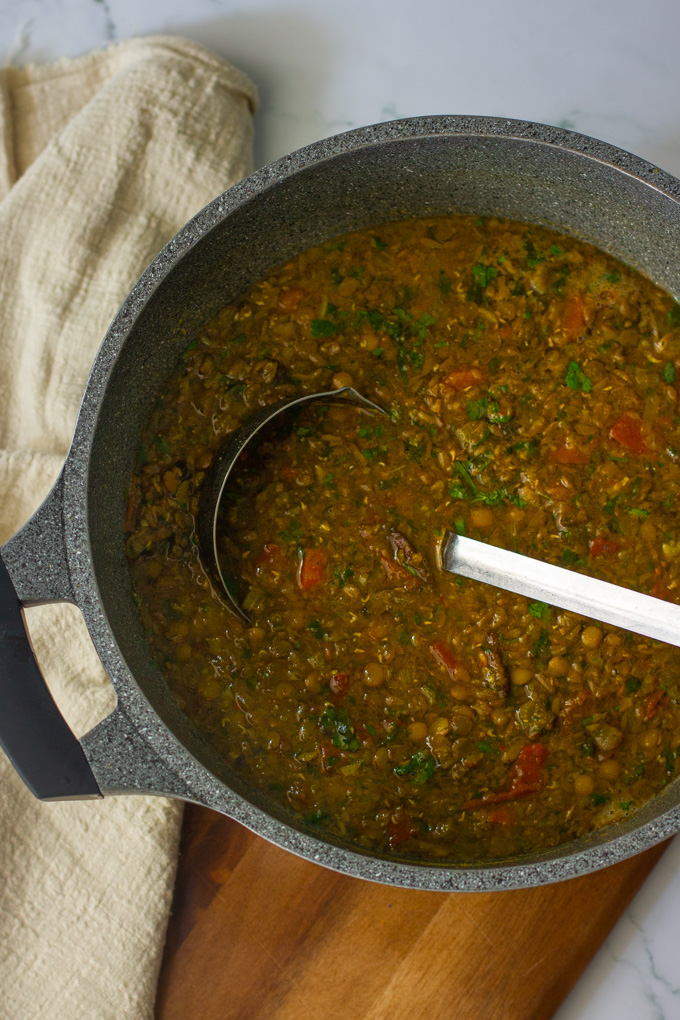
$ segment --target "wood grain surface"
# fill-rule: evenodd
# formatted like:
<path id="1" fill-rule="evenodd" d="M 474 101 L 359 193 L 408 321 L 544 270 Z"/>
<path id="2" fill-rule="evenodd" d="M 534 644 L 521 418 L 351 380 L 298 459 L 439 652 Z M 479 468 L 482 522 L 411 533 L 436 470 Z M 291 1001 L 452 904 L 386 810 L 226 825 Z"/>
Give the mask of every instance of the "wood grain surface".
<path id="1" fill-rule="evenodd" d="M 636 857 L 586 877 L 535 889 L 497 893 L 449 894 L 396 889 L 338 875 L 274 847 L 231 820 L 201 807 L 187 806 L 173 911 L 159 984 L 157 1010 L 159 1020 L 421 1020 L 540 1020 L 551 1017 L 666 847 L 665 843 Z"/>

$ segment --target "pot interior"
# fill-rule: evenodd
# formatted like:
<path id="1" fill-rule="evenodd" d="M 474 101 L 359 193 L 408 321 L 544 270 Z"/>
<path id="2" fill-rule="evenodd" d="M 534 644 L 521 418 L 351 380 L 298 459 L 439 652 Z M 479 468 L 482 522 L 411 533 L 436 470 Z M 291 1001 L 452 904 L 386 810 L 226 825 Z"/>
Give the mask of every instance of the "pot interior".
<path id="1" fill-rule="evenodd" d="M 122 348 L 111 370 L 92 439 L 88 486 L 88 517 L 94 570 L 107 619 L 129 670 L 162 721 L 199 762 L 248 801 L 298 828 L 305 827 L 264 800 L 207 745 L 178 707 L 151 652 L 132 598 L 123 538 L 125 499 L 140 437 L 154 403 L 183 350 L 207 320 L 259 278 L 303 250 L 339 234 L 381 222 L 415 216 L 449 213 L 494 215 L 552 227 L 588 241 L 623 260 L 675 295 L 680 294 L 680 261 L 677 257 L 677 239 L 680 234 L 680 203 L 630 171 L 609 161 L 615 151 L 592 142 L 592 154 L 583 138 L 567 148 L 568 134 L 559 133 L 562 145 L 536 137 L 511 137 L 502 133 L 474 134 L 440 117 L 430 122 L 412 122 L 411 134 L 401 125 L 392 138 L 389 126 L 357 133 L 314 147 L 259 173 L 217 200 L 183 231 L 184 243 L 175 255 L 172 241 L 152 267 L 162 273 L 169 260 L 171 267 L 138 313 L 135 307 Z M 603 844 L 680 803 L 680 785 L 677 781 L 632 819 L 580 841 L 578 846 Z M 569 843 L 537 858 L 561 857 L 577 848 Z M 185 251 L 187 234 L 195 243 Z"/>

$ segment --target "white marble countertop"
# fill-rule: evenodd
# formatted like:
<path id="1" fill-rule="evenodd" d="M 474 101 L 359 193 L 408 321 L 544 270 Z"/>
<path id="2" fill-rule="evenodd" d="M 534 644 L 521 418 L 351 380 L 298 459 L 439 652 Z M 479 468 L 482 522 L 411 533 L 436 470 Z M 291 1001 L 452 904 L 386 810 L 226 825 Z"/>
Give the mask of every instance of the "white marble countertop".
<path id="1" fill-rule="evenodd" d="M 516 117 L 572 128 L 622 146 L 680 177 L 680 4 L 673 0 L 578 0 L 560 4 L 544 0 L 486 0 L 475 4 L 458 0 L 353 0 L 181 0 L 80 0 L 79 4 L 49 0 L 2 0 L 0 7 L 0 62 L 47 62 L 137 34 L 182 34 L 210 47 L 249 73 L 259 87 L 261 102 L 256 121 L 256 164 L 261 165 L 310 142 L 352 127 L 411 115 L 464 113 Z M 680 841 L 676 839 L 557 1014 L 558 1020 L 673 1020 L 680 1015 Z"/>

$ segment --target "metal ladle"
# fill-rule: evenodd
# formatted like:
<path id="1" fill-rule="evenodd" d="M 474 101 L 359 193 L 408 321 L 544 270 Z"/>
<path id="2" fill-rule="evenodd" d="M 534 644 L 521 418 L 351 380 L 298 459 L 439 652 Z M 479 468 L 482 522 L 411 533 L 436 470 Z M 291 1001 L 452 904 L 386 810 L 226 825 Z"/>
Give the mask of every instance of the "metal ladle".
<path id="1" fill-rule="evenodd" d="M 473 579 L 657 640 L 680 647 L 680 606 L 660 599 L 451 532 L 447 532 L 441 548 L 442 569 Z M 332 391 L 310 394 L 269 405 L 256 412 L 229 436 L 210 468 L 202 485 L 197 526 L 202 557 L 238 615 L 247 623 L 251 622 L 223 575 L 217 544 L 217 520 L 221 500 L 234 465 L 247 446 L 262 429 L 279 415 L 295 407 L 316 401 L 351 403 L 385 415 L 385 410 L 349 386 Z"/>
<path id="2" fill-rule="evenodd" d="M 283 400 L 264 407 L 255 412 L 238 428 L 228 436 L 212 463 L 202 483 L 197 520 L 197 529 L 202 559 L 216 583 L 222 588 L 229 602 L 241 619 L 248 624 L 252 622 L 242 607 L 221 565 L 218 544 L 218 517 L 221 501 L 234 466 L 252 440 L 276 418 L 289 410 L 317 401 L 324 402 L 351 403 L 386 416 L 386 411 L 351 387 L 346 387 Z"/>

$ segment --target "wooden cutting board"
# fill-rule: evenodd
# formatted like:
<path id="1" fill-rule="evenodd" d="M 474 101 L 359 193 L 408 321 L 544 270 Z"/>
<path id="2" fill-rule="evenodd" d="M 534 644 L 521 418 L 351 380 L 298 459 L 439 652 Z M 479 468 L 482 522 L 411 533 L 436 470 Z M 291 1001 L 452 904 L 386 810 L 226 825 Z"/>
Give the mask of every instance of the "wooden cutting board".
<path id="1" fill-rule="evenodd" d="M 157 1011 L 158 1020 L 437 1020 L 538 1020 L 551 1017 L 664 850 L 666 843 L 593 875 L 542 888 L 498 893 L 452 894 L 395 889 L 335 874 L 274 847 L 231 820 L 201 807 L 186 807 L 175 899 L 159 984 Z"/>

